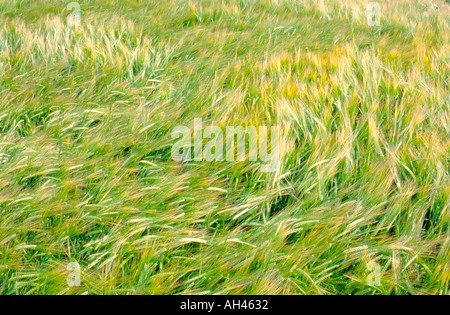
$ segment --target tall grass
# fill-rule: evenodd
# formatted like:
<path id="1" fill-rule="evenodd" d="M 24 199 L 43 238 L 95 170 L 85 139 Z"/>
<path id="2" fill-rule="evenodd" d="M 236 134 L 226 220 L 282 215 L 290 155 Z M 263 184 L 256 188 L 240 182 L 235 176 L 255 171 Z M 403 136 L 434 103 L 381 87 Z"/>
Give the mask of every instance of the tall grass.
<path id="1" fill-rule="evenodd" d="M 366 1 L 252 0 L 79 1 L 82 11 L 80 28 L 69 28 L 65 1 L 0 1 L 0 294 L 449 294 L 450 262 L 449 196 L 450 188 L 449 5 L 443 1 L 392 1 L 381 1 L 381 26 L 369 27 L 366 21 Z M 201 117 L 206 125 L 280 125 L 282 131 L 281 162 L 275 173 L 264 174 L 256 162 L 175 162 L 171 157 L 171 129 L 179 124 L 191 127 L 194 117 Z M 80 263 L 82 283 L 80 287 L 68 287 L 66 266 L 73 261 Z M 374 263 L 380 266 L 380 285 L 367 284 Z"/>

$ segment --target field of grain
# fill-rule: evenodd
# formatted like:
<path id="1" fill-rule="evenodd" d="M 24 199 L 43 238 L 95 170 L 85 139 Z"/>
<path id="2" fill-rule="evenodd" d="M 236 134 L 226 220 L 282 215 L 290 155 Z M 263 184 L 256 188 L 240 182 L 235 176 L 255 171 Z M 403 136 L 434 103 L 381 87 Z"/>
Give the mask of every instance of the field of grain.
<path id="1" fill-rule="evenodd" d="M 380 25 L 368 25 L 367 4 L 374 1 L 338 0 L 121 0 L 77 1 L 80 8 L 80 26 L 70 26 L 68 1 L 0 0 L 0 294 L 450 294 L 450 149 L 449 42 L 450 4 L 442 0 L 380 0 Z M 274 172 L 261 172 L 261 163 L 250 161 L 175 161 L 171 155 L 173 127 L 192 125 L 195 118 L 202 118 L 204 126 L 279 126 L 281 131 L 280 160 Z M 76 270 L 79 265 L 79 284 L 69 281 Z"/>

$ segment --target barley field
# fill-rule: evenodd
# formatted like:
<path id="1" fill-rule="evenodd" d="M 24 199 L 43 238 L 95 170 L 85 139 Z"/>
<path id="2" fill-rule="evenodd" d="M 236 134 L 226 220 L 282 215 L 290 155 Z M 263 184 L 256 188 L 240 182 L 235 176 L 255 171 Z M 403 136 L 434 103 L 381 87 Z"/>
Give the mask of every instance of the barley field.
<path id="1" fill-rule="evenodd" d="M 442 0 L 379 0 L 380 24 L 371 26 L 367 18 L 369 1 L 343 0 L 119 0 L 79 1 L 80 25 L 71 25 L 70 1 L 0 0 L 0 294 L 353 294 L 357 295 L 392 294 L 450 294 L 450 186 L 449 3 Z M 274 172 L 262 172 L 260 161 L 175 161 L 170 153 L 174 142 L 171 133 L 175 126 L 193 127 L 194 118 L 202 118 L 204 126 L 280 126 L 280 160 Z"/>

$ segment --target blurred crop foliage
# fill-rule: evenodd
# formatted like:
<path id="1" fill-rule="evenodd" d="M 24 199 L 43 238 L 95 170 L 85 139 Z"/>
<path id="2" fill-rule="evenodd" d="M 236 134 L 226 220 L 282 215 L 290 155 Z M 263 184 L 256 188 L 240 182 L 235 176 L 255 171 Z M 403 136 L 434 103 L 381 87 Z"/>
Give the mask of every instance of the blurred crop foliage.
<path id="1" fill-rule="evenodd" d="M 449 4 L 439 0 L 380 1 L 381 26 L 367 26 L 366 1 L 254 0 L 81 1 L 81 27 L 67 27 L 67 1 L 0 0 L 0 294 L 449 294 L 450 266 L 449 194 L 450 188 Z M 280 126 L 282 130 L 281 162 L 275 173 L 262 173 L 258 162 L 174 162 L 171 157 L 171 129 L 177 125 L 192 127 L 195 117 L 202 117 L 205 126 Z M 81 266 L 81 287 L 68 287 L 66 266 L 74 260 Z M 380 286 L 366 284 L 372 263 L 380 265 Z"/>

